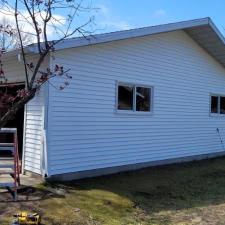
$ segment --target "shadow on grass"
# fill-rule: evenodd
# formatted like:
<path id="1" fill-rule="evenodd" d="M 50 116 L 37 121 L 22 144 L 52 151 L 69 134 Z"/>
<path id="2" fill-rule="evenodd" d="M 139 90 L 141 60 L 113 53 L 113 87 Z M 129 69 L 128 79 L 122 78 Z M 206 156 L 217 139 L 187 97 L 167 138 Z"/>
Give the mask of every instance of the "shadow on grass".
<path id="1" fill-rule="evenodd" d="M 112 175 L 64 183 L 52 183 L 47 185 L 55 187 L 59 186 L 68 189 L 73 189 L 82 191 L 99 190 L 108 191 L 127 198 L 133 202 L 134 208 L 137 207 L 142 209 L 149 213 L 154 213 L 163 210 L 175 210 L 214 205 L 225 203 L 225 158 L 217 158 L 215 159 L 211 159 L 189 163 L 169 165 L 144 169 L 138 171 L 128 172 Z"/>
<path id="2" fill-rule="evenodd" d="M 18 189 L 18 200 L 15 202 L 12 195 L 7 191 L 3 192 L 1 192 L 0 199 L 0 203 L 15 203 L 28 202 L 32 202 L 41 201 L 53 198 L 65 198 L 65 195 L 57 193 L 57 192 L 50 190 L 49 190 L 42 188 L 35 187 L 23 186 Z"/>

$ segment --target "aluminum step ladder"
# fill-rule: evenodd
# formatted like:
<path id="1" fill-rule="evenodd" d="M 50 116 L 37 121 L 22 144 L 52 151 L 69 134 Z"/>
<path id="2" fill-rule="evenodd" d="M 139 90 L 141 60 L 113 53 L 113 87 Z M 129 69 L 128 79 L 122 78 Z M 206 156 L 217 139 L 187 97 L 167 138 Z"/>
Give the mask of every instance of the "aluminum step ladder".
<path id="1" fill-rule="evenodd" d="M 0 137 L 4 135 L 10 135 L 10 143 L 3 143 L 0 138 L 0 188 L 4 188 L 8 190 L 12 195 L 14 200 L 17 201 L 17 190 L 20 184 L 20 168 L 19 161 L 18 148 L 17 129 L 15 128 L 3 128 L 1 129 L 0 130 Z"/>

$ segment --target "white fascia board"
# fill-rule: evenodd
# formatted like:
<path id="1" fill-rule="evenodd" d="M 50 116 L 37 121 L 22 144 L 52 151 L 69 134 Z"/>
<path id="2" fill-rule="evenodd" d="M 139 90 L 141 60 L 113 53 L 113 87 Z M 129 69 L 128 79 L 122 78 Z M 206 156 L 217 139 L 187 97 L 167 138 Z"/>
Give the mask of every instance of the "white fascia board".
<path id="1" fill-rule="evenodd" d="M 18 49 L 14 50 L 7 52 L 3 54 L 3 58 L 7 58 L 11 57 L 18 56 L 18 54 L 22 54 L 21 51 L 21 49 Z M 33 54 L 34 52 L 29 47 L 25 47 L 24 50 L 25 54 Z"/>
<path id="2" fill-rule="evenodd" d="M 199 19 L 188 21 L 173 23 L 162 25 L 153 26 L 149 27 L 133 29 L 124 31 L 112 32 L 113 33 L 100 34 L 86 37 L 86 38 L 82 37 L 78 38 L 73 38 L 65 40 L 56 46 L 56 50 L 60 50 L 62 49 L 79 47 L 88 45 L 92 45 L 96 44 L 109 42 L 114 41 L 121 40 L 138 37 L 161 33 L 168 32 L 185 29 L 199 26 L 208 25 L 209 25 L 210 21 L 210 18 L 202 18 L 204 19 Z"/>

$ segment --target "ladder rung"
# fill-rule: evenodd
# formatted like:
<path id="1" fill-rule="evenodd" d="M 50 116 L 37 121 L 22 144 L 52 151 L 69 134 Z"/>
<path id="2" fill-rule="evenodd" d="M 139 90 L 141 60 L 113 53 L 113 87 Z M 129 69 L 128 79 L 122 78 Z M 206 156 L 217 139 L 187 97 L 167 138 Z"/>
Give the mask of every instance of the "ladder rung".
<path id="1" fill-rule="evenodd" d="M 0 181 L 0 188 L 11 187 L 15 187 L 15 186 L 14 182 L 3 182 L 1 183 Z"/>
<path id="2" fill-rule="evenodd" d="M 15 146 L 14 143 L 0 143 L 0 151 L 14 151 L 15 150 Z"/>
<path id="3" fill-rule="evenodd" d="M 1 165 L 8 164 L 14 164 L 14 159 L 12 158 L 7 158 L 3 159 L 5 158 L 0 158 L 0 168 L 1 166 Z"/>
<path id="4" fill-rule="evenodd" d="M 12 143 L 0 143 L 0 146 L 14 146 L 16 144 Z"/>
<path id="5" fill-rule="evenodd" d="M 17 129 L 15 128 L 1 128 L 0 131 L 0 133 L 16 133 L 17 131 Z"/>
<path id="6" fill-rule="evenodd" d="M 12 156 L 8 157 L 10 156 L 6 156 L 4 157 L 0 157 L 0 161 L 9 161 L 9 160 L 13 161 L 14 159 L 14 157 Z"/>
<path id="7" fill-rule="evenodd" d="M 1 169 L 0 167 L 0 175 L 1 175 L 10 174 L 8 175 L 14 174 L 14 168 L 5 168 Z M 1 179 L 1 178 L 0 177 L 0 179 Z"/>
<path id="8" fill-rule="evenodd" d="M 3 169 L 9 169 L 13 170 L 12 169 L 14 170 L 14 162 L 15 164 L 13 155 L 12 157 L 4 156 L 6 157 L 0 157 L 0 172 L 2 168 Z"/>
<path id="9" fill-rule="evenodd" d="M 13 175 L 15 173 L 13 171 L 9 171 L 5 170 L 7 171 L 1 171 L 0 169 L 0 175 Z"/>
<path id="10" fill-rule="evenodd" d="M 0 164 L 0 169 L 6 168 L 11 169 L 15 168 L 14 167 L 14 164 Z"/>
<path id="11" fill-rule="evenodd" d="M 9 151 L 7 152 L 11 151 L 9 152 L 13 153 L 15 149 L 12 147 L 0 147 L 0 151 Z"/>
<path id="12" fill-rule="evenodd" d="M 1 147 L 0 145 L 0 151 L 9 151 L 14 152 L 14 147 Z"/>

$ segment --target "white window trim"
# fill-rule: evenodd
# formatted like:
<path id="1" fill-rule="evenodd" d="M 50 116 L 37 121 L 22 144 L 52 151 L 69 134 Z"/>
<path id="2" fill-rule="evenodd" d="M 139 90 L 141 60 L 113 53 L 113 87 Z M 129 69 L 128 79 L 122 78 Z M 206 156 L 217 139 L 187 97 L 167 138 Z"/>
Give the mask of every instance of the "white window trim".
<path id="1" fill-rule="evenodd" d="M 116 96 L 115 109 L 115 113 L 118 114 L 136 115 L 152 115 L 153 113 L 153 106 L 154 92 L 154 88 L 153 86 L 136 83 L 124 82 L 116 81 Z M 131 86 L 134 88 L 133 95 L 133 110 L 122 110 L 118 109 L 118 89 L 119 85 L 127 86 Z M 149 88 L 150 90 L 150 111 L 136 111 L 136 88 L 138 87 Z"/>
<path id="2" fill-rule="evenodd" d="M 220 114 L 220 99 L 221 97 L 225 97 L 225 95 L 220 94 L 210 93 L 209 99 L 210 105 L 209 103 L 210 108 L 209 111 L 209 115 L 215 117 L 225 117 L 225 114 Z M 212 96 L 219 97 L 218 108 L 218 113 L 212 113 L 211 110 L 211 98 Z"/>

